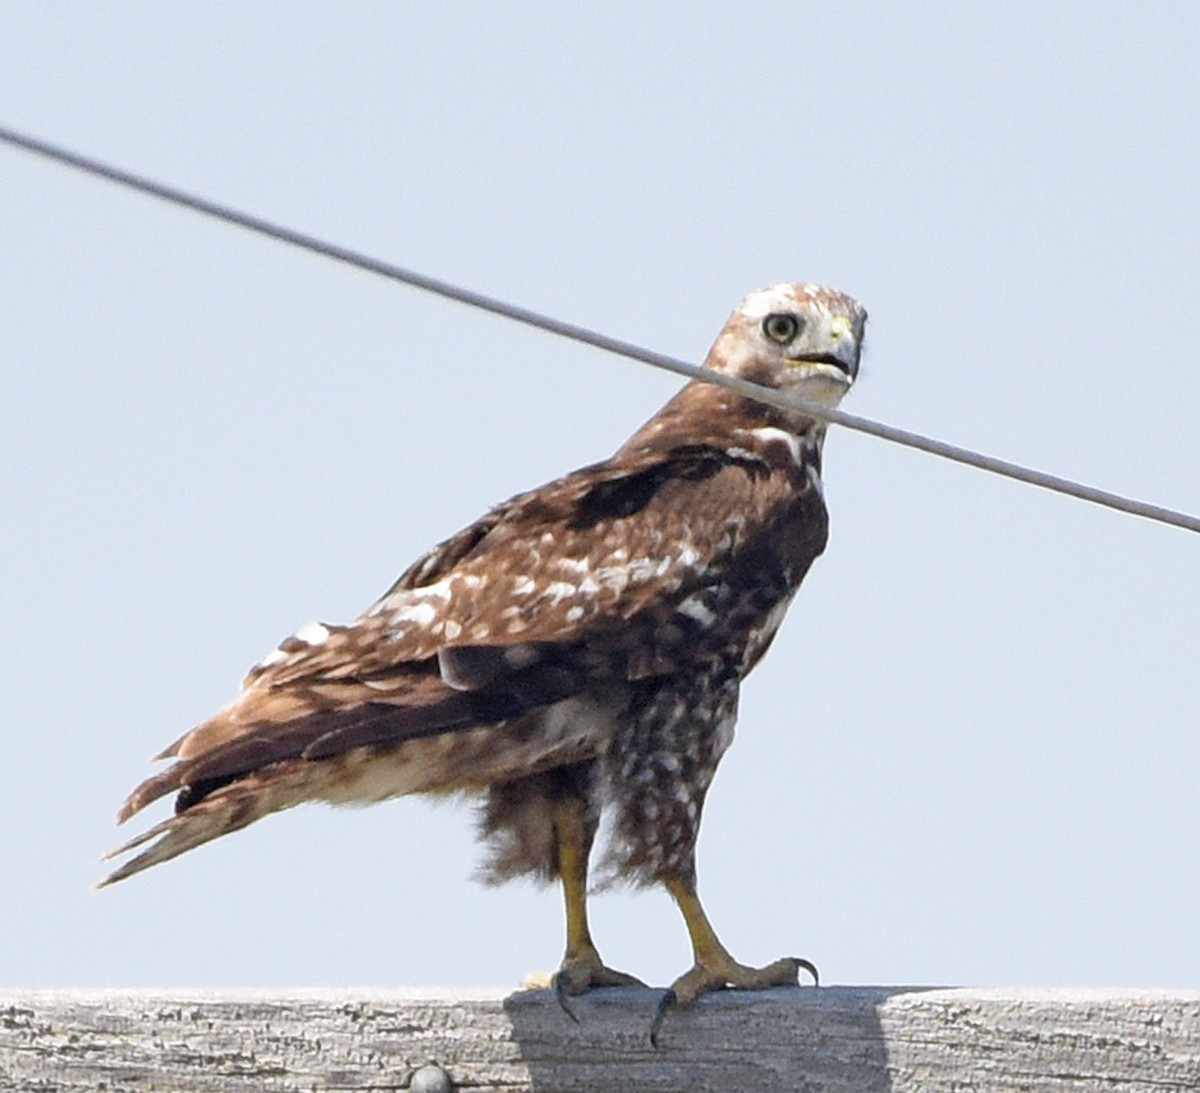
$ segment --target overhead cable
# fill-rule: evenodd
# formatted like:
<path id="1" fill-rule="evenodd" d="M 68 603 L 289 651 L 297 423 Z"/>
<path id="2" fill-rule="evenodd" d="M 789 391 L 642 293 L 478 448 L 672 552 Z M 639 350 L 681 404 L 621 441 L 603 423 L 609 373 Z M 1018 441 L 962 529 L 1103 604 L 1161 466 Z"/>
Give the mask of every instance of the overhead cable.
<path id="1" fill-rule="evenodd" d="M 698 367 L 688 362 L 432 277 L 249 214 L 0 125 L 0 141 L 166 201 L 475 308 L 703 382 L 720 385 L 749 398 L 787 410 L 796 411 L 821 420 L 1026 483 L 1162 523 L 1200 533 L 1199 517 L 1134 499 L 825 406 L 803 400 L 770 388 Z"/>

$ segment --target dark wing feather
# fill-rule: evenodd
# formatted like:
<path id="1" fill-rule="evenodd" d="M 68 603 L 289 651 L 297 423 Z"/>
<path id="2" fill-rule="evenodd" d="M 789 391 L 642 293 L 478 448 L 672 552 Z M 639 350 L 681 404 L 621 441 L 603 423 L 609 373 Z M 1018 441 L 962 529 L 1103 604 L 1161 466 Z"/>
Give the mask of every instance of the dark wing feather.
<path id="1" fill-rule="evenodd" d="M 754 520 L 745 510 L 750 483 L 765 476 L 768 469 L 759 459 L 695 444 L 666 451 L 643 452 L 587 468 L 506 501 L 471 526 L 436 547 L 407 569 L 378 602 L 350 626 L 328 626 L 326 640 L 312 645 L 293 635 L 248 675 L 244 688 L 283 688 L 293 684 L 388 678 L 399 666 L 434 657 L 447 648 L 508 646 L 586 640 L 592 631 L 622 624 L 664 588 L 694 579 L 705 566 L 717 564 L 737 545 L 725 532 L 728 522 Z"/>
<path id="2" fill-rule="evenodd" d="M 321 760 L 361 746 L 386 747 L 419 737 L 490 724 L 569 696 L 606 672 L 630 670 L 629 640 L 653 641 L 663 619 L 646 607 L 668 605 L 702 586 L 772 515 L 788 488 L 764 461 L 745 452 L 695 445 L 638 453 L 583 470 L 505 503 L 413 564 L 374 607 L 349 627 L 323 627 L 325 639 L 315 643 L 295 634 L 248 677 L 238 701 L 167 749 L 179 761 L 137 788 L 121 812 L 122 819 L 173 789 L 184 791 L 180 806 L 188 808 L 228 781 L 286 760 Z M 665 671 L 664 651 L 641 651 L 639 661 Z M 629 622 L 641 616 L 644 624 L 629 631 Z"/>

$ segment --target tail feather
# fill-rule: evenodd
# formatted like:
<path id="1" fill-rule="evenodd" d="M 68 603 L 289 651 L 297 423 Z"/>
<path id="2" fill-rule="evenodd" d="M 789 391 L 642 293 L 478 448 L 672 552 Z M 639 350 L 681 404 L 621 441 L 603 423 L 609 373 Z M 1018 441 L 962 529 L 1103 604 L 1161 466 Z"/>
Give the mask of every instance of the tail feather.
<path id="1" fill-rule="evenodd" d="M 179 774 L 177 765 L 149 778 L 139 784 L 126 800 L 117 814 L 117 823 L 123 823 L 133 815 L 161 797 L 180 788 Z"/>
<path id="2" fill-rule="evenodd" d="M 121 856 L 166 832 L 169 827 L 173 824 L 176 818 L 172 817 L 138 834 L 120 846 L 105 853 L 102 857 L 101 861 L 109 861 Z"/>
<path id="3" fill-rule="evenodd" d="M 321 708 L 282 722 L 247 722 L 231 735 L 224 715 L 218 715 L 166 749 L 160 758 L 176 757 L 176 763 L 139 783 L 118 812 L 119 824 L 162 797 L 190 786 L 220 783 L 294 758 L 326 759 L 365 745 L 394 745 L 409 739 L 470 728 L 479 721 L 497 721 L 505 710 L 489 708 L 484 698 L 452 691 L 438 679 L 435 686 L 424 687 L 435 694 L 432 700 L 411 706 L 363 700 L 340 708 Z M 205 731 L 216 737 L 216 743 L 199 751 L 190 740 Z M 210 731 L 214 729 L 224 729 L 224 736 Z"/>
<path id="4" fill-rule="evenodd" d="M 175 815 L 128 841 L 108 858 L 144 848 L 99 884 L 110 885 L 247 825 L 267 814 L 314 798 L 340 802 L 381 800 L 387 797 L 463 781 L 452 757 L 469 731 L 498 725 L 570 696 L 580 689 L 578 671 L 560 664 L 546 664 L 540 657 L 488 689 L 455 690 L 439 675 L 435 658 L 397 668 L 388 678 L 329 680 L 322 678 L 292 685 L 286 692 L 248 688 L 239 700 L 169 746 L 160 756 L 176 762 L 137 785 L 117 815 L 121 823 L 167 794 L 176 793 Z M 495 670 L 494 657 L 465 655 L 454 667 L 459 676 Z"/>
<path id="5" fill-rule="evenodd" d="M 226 786 L 186 810 L 150 828 L 104 856 L 104 860 L 111 860 L 147 843 L 151 845 L 115 870 L 96 886 L 102 888 L 128 878 L 150 867 L 169 860 L 207 842 L 245 827 L 265 815 L 299 802 L 303 795 L 273 792 L 289 785 L 291 771 L 278 769 L 292 764 L 278 764 L 275 770 L 261 772 Z"/>

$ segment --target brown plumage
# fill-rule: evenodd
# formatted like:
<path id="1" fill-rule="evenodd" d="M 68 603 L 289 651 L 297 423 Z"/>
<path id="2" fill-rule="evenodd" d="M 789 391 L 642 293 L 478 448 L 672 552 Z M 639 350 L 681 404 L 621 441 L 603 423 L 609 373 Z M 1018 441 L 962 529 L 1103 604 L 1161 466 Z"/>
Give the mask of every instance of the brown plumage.
<path id="1" fill-rule="evenodd" d="M 163 795 L 176 793 L 176 814 L 114 852 L 150 844 L 103 882 L 117 881 L 274 812 L 308 800 L 372 801 L 413 792 L 466 792 L 482 795 L 481 824 L 493 880 L 525 874 L 562 879 L 567 898 L 568 948 L 558 980 L 561 995 L 632 980 L 602 965 L 588 933 L 584 902 L 588 857 L 602 810 L 613 814 L 607 871 L 623 881 L 664 884 L 679 902 L 693 940 L 697 964 L 674 985 L 679 1002 L 717 985 L 753 986 L 796 981 L 797 960 L 757 971 L 736 965 L 716 940 L 694 893 L 694 849 L 705 792 L 733 732 L 739 684 L 766 650 L 796 588 L 826 543 L 827 517 L 819 480 L 823 426 L 811 418 L 770 408 L 710 385 L 692 382 L 609 459 L 506 501 L 414 563 L 376 604 L 348 626 L 308 624 L 252 669 L 234 701 L 160 754 L 174 763 L 136 788 L 120 812 L 122 822 Z M 819 286 L 779 285 L 750 296 L 727 322 L 705 365 L 833 405 L 856 376 L 866 313 L 852 299 Z"/>

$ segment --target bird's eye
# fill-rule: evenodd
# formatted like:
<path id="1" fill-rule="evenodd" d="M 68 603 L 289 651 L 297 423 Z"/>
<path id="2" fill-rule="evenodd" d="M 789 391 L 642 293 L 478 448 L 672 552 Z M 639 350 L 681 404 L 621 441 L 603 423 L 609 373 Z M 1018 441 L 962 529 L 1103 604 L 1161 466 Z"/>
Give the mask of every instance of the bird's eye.
<path id="1" fill-rule="evenodd" d="M 769 340 L 781 344 L 786 344 L 792 341 L 800 331 L 800 322 L 796 316 L 788 313 L 772 313 L 763 320 L 762 327 L 763 333 Z"/>

